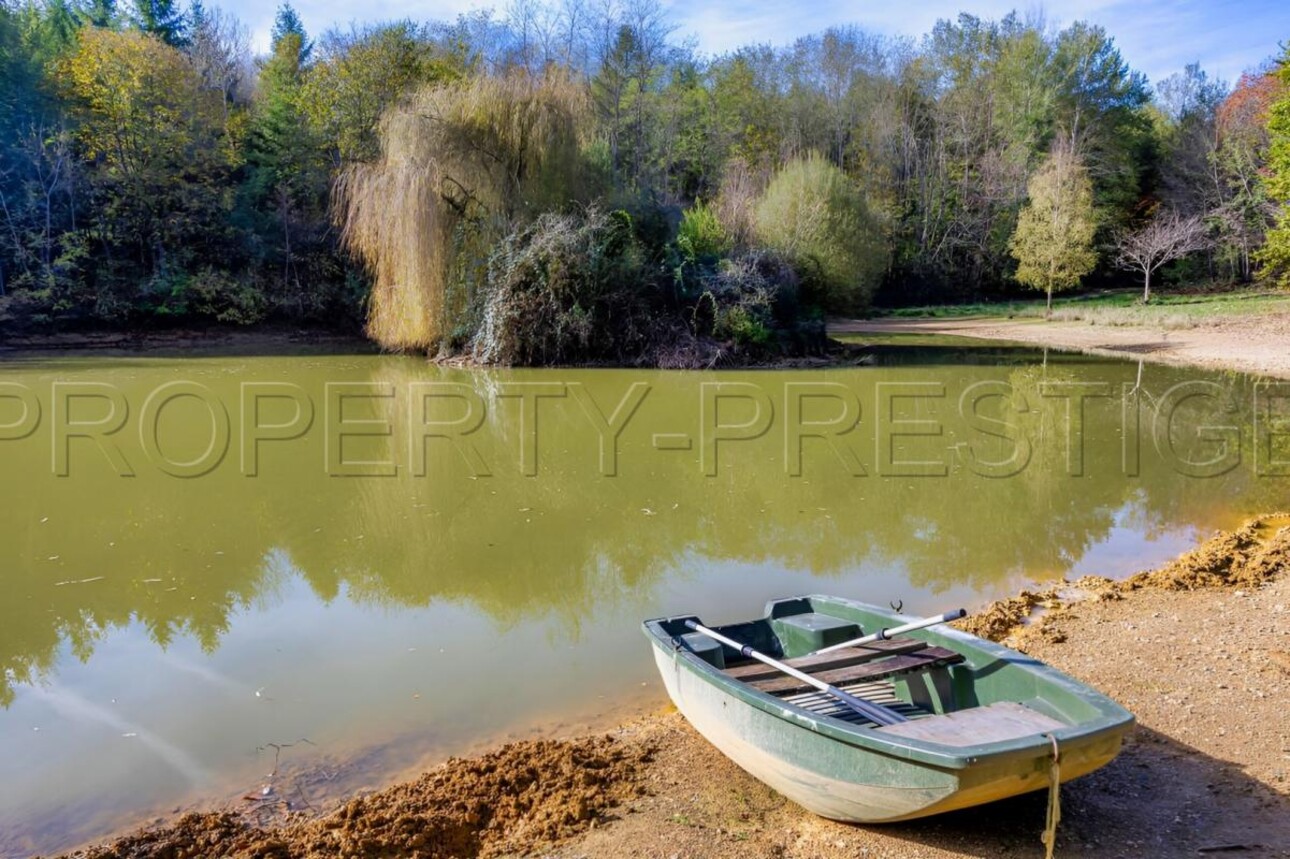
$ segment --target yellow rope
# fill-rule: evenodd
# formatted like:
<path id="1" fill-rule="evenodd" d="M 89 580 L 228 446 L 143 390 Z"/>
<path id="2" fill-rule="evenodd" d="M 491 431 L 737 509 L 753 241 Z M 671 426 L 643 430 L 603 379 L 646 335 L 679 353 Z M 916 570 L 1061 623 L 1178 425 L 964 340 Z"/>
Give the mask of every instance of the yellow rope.
<path id="1" fill-rule="evenodd" d="M 1061 817 L 1060 806 L 1060 757 L 1058 745 L 1055 736 L 1048 734 L 1052 747 L 1052 760 L 1049 770 L 1049 797 L 1045 830 L 1041 838 L 1046 847 L 1045 859 L 1053 859 L 1055 846 L 1057 828 Z"/>

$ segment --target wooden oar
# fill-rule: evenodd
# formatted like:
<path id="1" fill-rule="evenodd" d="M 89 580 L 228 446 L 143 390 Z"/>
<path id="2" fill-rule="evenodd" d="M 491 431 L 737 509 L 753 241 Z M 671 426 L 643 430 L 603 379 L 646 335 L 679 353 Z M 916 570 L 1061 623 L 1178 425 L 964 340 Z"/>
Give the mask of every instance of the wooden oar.
<path id="1" fill-rule="evenodd" d="M 939 615 L 930 617 L 892 628 L 879 630 L 878 632 L 816 650 L 808 655 L 818 655 L 850 647 L 862 646 L 874 642 L 888 639 L 904 633 L 956 620 L 966 616 L 967 612 L 963 609 L 959 609 Z"/>
<path id="2" fill-rule="evenodd" d="M 737 651 L 745 656 L 759 661 L 831 696 L 865 718 L 880 725 L 892 725 L 908 721 L 903 715 L 884 706 L 858 698 L 816 678 L 761 653 L 746 645 L 727 637 L 692 620 L 685 620 L 685 626 Z"/>

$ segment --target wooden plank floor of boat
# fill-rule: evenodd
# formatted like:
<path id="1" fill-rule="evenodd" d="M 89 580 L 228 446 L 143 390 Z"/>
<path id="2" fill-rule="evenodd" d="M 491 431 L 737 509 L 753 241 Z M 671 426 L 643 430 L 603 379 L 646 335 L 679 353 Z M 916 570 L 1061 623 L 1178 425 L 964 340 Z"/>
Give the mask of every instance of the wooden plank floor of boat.
<path id="1" fill-rule="evenodd" d="M 827 694 L 819 691 L 808 691 L 779 697 L 786 702 L 802 708 L 816 715 L 829 717 L 860 726 L 878 727 L 876 723 Z M 852 684 L 842 687 L 845 692 L 868 701 L 891 709 L 908 719 L 913 720 L 933 716 L 931 712 L 899 698 L 891 681 L 876 681 Z"/>

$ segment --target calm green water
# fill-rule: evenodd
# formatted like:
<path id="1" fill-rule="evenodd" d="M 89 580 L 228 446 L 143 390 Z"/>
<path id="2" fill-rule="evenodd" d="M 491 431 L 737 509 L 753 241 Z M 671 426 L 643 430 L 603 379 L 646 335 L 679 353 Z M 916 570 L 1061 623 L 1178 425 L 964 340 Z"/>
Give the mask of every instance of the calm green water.
<path id="1" fill-rule="evenodd" d="M 1290 480 L 1261 472 L 1290 471 L 1289 400 L 1271 401 L 1252 379 L 1005 348 L 880 346 L 873 366 L 824 370 L 704 373 L 615 370 L 459 371 L 390 356 L 13 359 L 0 363 L 0 706 L 0 856 L 64 848 L 175 805 L 259 791 L 274 763 L 270 743 L 288 744 L 274 790 L 315 800 L 514 733 L 613 719 L 663 702 L 638 625 L 643 617 L 694 610 L 715 623 L 755 614 L 768 598 L 821 590 L 925 612 L 979 604 L 1029 581 L 1093 573 L 1121 575 L 1150 566 L 1250 512 L 1286 507 Z"/>

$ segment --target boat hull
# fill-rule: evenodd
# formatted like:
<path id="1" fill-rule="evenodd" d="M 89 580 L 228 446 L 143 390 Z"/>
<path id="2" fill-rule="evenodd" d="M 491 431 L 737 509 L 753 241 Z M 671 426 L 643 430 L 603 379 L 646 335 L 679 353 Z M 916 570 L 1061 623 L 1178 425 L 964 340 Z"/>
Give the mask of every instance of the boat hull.
<path id="1" fill-rule="evenodd" d="M 1028 754 L 984 755 L 961 767 L 941 767 L 849 743 L 813 729 L 813 724 L 786 707 L 780 712 L 756 707 L 693 671 L 679 650 L 661 647 L 656 641 L 653 648 L 659 671 L 672 702 L 704 737 L 746 771 L 791 800 L 823 818 L 859 823 L 878 823 L 902 821 L 985 803 L 1048 787 L 1051 756 L 1046 745 Z M 1063 782 L 1087 774 L 1109 762 L 1119 751 L 1125 730 L 1100 732 L 1062 742 L 1061 775 Z"/>

